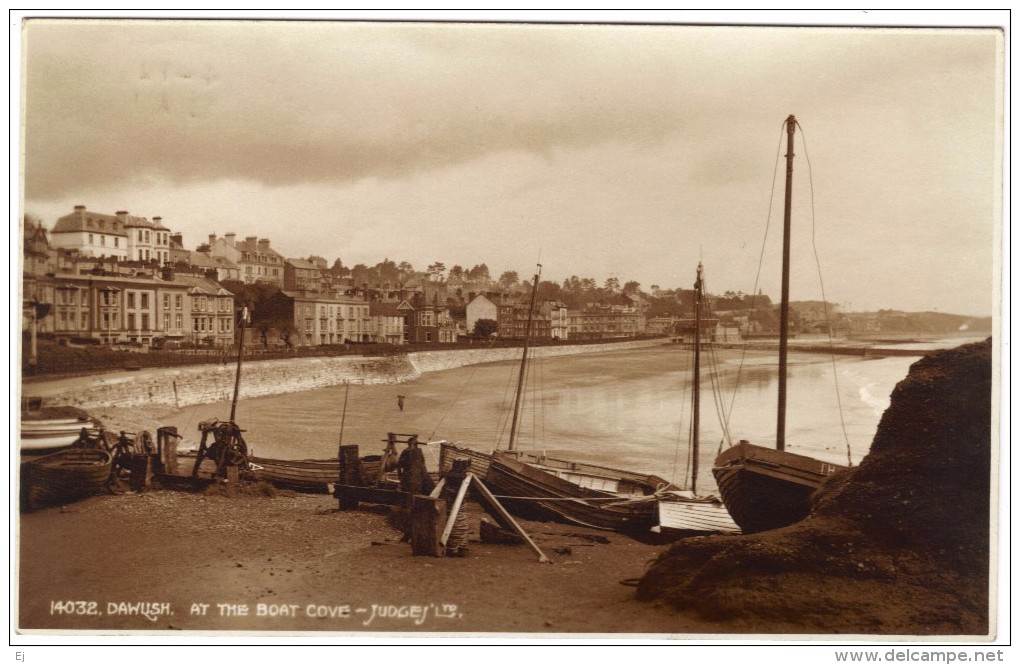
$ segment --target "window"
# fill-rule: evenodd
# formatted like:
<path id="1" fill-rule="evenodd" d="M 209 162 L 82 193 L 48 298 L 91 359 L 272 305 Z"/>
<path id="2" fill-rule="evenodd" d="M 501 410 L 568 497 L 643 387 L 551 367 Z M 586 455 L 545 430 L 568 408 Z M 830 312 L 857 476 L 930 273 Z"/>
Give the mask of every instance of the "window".
<path id="1" fill-rule="evenodd" d="M 141 242 L 143 241 L 143 231 L 144 230 L 140 229 L 138 231 L 138 241 Z"/>
<path id="2" fill-rule="evenodd" d="M 176 314 L 175 317 L 175 327 L 176 329 L 180 329 L 183 327 L 182 314 Z"/>
<path id="3" fill-rule="evenodd" d="M 170 295 L 168 294 L 164 294 L 163 297 L 163 308 L 165 309 L 169 309 L 170 307 Z"/>
<path id="4" fill-rule="evenodd" d="M 141 293 L 141 309 L 149 309 L 149 293 Z"/>
<path id="5" fill-rule="evenodd" d="M 100 238 L 100 244 L 105 247 L 106 243 L 106 237 L 103 235 L 101 235 Z"/>
<path id="6" fill-rule="evenodd" d="M 150 233 L 149 231 L 145 231 L 144 233 L 145 237 L 145 242 L 148 243 L 150 242 Z"/>
<path id="7" fill-rule="evenodd" d="M 115 292 L 110 290 L 103 290 L 103 305 L 107 306 L 111 306 L 116 304 Z"/>
<path id="8" fill-rule="evenodd" d="M 128 320 L 127 327 L 130 331 L 135 329 L 135 314 L 129 312 L 127 322 Z"/>
<path id="9" fill-rule="evenodd" d="M 84 289 L 80 291 L 81 297 L 80 301 L 82 305 L 87 305 L 88 303 L 88 291 Z"/>
<path id="10" fill-rule="evenodd" d="M 127 308 L 131 309 L 135 309 L 135 294 L 130 292 L 127 295 Z"/>
<path id="11" fill-rule="evenodd" d="M 163 319 L 163 327 L 164 331 L 166 331 L 170 329 L 170 323 L 171 319 L 170 314 L 164 314 Z"/>
<path id="12" fill-rule="evenodd" d="M 94 243 L 94 238 L 93 234 L 88 234 L 88 243 L 89 245 L 93 245 Z"/>
<path id="13" fill-rule="evenodd" d="M 182 309 L 183 305 L 183 296 L 181 295 L 176 295 L 175 298 L 175 308 L 178 309 Z"/>
<path id="14" fill-rule="evenodd" d="M 81 329 L 85 330 L 88 326 L 88 322 L 87 313 L 82 311 L 81 316 Z"/>
<path id="15" fill-rule="evenodd" d="M 119 239 L 118 237 L 114 237 L 114 246 L 115 248 L 119 247 Z"/>
<path id="16" fill-rule="evenodd" d="M 193 322 L 193 328 L 195 332 L 199 332 L 199 320 L 197 317 Z"/>

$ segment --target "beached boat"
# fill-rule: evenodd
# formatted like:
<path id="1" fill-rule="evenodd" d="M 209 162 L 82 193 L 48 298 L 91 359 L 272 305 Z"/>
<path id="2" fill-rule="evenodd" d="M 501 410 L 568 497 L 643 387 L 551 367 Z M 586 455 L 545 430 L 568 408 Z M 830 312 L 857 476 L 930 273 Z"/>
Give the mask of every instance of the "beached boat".
<path id="1" fill-rule="evenodd" d="M 332 486 L 338 483 L 340 472 L 339 458 L 322 459 L 284 460 L 265 458 L 249 457 L 249 467 L 259 479 L 264 480 L 278 487 L 306 493 L 329 493 Z M 383 458 L 382 454 L 361 457 L 362 482 L 367 485 L 375 483 L 380 477 L 379 473 Z"/>
<path id="2" fill-rule="evenodd" d="M 737 534 L 742 530 L 734 521 L 726 507 L 718 496 L 698 493 L 698 483 L 700 460 L 700 433 L 701 361 L 703 338 L 703 312 L 707 305 L 704 287 L 703 267 L 699 262 L 694 289 L 694 332 L 691 347 L 693 358 L 692 387 L 692 410 L 689 445 L 690 475 L 690 486 L 684 490 L 667 490 L 659 493 L 657 531 L 665 535 L 682 536 L 717 534 Z"/>
<path id="3" fill-rule="evenodd" d="M 111 475 L 112 457 L 108 451 L 98 449 L 73 448 L 21 463 L 21 475 L 23 508 L 28 509 L 65 503 L 89 496 L 102 490 Z"/>
<path id="4" fill-rule="evenodd" d="M 782 293 L 780 316 L 779 375 L 776 449 L 753 445 L 744 440 L 720 453 L 714 463 L 713 472 L 725 504 L 734 520 L 746 534 L 782 527 L 803 520 L 810 512 L 812 495 L 829 476 L 846 467 L 785 451 L 785 425 L 789 312 L 790 220 L 794 148 L 793 139 L 797 122 L 792 114 L 786 119 L 787 142 L 787 167 L 784 222 Z"/>
<path id="5" fill-rule="evenodd" d="M 82 438 L 84 432 L 94 431 L 94 424 L 90 421 L 85 421 L 74 419 L 62 419 L 58 420 L 22 421 L 20 426 L 19 449 L 22 454 L 35 455 L 52 453 L 77 444 Z"/>
<path id="6" fill-rule="evenodd" d="M 440 468 L 443 473 L 449 470 L 454 459 L 470 460 L 470 468 L 509 510 L 523 516 L 545 519 L 556 519 L 596 528 L 646 534 L 658 521 L 657 494 L 675 488 L 667 481 L 656 476 L 575 461 L 547 457 L 515 450 L 536 295 L 539 277 L 537 272 L 534 279 L 507 450 L 497 450 L 489 454 L 447 443 L 441 445 Z"/>

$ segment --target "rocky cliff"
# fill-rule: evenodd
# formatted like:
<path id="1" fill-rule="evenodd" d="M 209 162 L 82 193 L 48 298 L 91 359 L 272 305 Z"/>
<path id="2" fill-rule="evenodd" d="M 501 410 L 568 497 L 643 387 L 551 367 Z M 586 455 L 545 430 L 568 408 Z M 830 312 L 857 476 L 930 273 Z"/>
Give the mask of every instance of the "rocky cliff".
<path id="1" fill-rule="evenodd" d="M 748 536 L 692 538 L 675 544 L 654 561 L 639 585 L 638 598 L 663 602 L 709 619 L 727 620 L 728 630 L 751 632 L 984 635 L 989 633 L 989 605 L 992 451 L 992 347 L 989 341 L 930 354 L 912 365 L 907 377 L 896 386 L 868 454 L 860 465 L 834 477 L 816 493 L 812 514 L 804 521 L 782 529 Z"/>

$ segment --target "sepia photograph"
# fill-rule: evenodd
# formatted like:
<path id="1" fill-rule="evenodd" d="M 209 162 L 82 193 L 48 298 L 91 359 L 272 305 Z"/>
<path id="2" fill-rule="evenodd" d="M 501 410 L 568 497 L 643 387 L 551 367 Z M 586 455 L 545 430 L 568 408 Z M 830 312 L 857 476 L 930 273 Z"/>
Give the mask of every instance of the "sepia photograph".
<path id="1" fill-rule="evenodd" d="M 517 16 L 477 13 L 219 14 L 21 14 L 11 24 L 11 205 L 10 645 L 235 639 L 419 643 L 423 639 L 564 643 L 828 645 L 835 660 L 944 660 L 1001 661 L 1009 629 L 1008 456 L 1000 445 L 1004 308 L 1004 173 L 1008 168 L 1008 12 L 856 12 L 599 12 Z"/>

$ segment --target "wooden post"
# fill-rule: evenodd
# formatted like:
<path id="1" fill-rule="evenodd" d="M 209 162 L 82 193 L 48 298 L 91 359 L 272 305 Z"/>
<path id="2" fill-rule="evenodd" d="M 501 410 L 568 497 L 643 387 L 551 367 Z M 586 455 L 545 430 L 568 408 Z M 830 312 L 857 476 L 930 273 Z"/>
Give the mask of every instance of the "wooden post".
<path id="1" fill-rule="evenodd" d="M 414 496 L 412 501 L 411 520 L 411 541 L 413 554 L 420 556 L 431 556 L 438 557 L 443 556 L 445 549 L 440 540 L 447 524 L 446 515 L 446 503 L 444 499 L 422 496 Z"/>
<path id="2" fill-rule="evenodd" d="M 133 454 L 130 458 L 130 470 L 129 487 L 131 491 L 138 492 L 144 491 L 151 477 L 150 460 L 150 455 L 144 454 Z"/>
<path id="3" fill-rule="evenodd" d="M 171 475 L 178 475 L 178 457 L 177 450 L 179 439 L 174 435 L 165 437 L 162 449 L 162 463 L 165 473 Z"/>
<path id="4" fill-rule="evenodd" d="M 361 485 L 361 475 L 360 462 L 357 445 L 341 445 L 339 449 L 339 472 L 338 485 L 351 486 Z M 343 511 L 355 509 L 358 505 L 358 500 L 341 494 L 338 498 L 339 504 L 339 510 Z"/>

